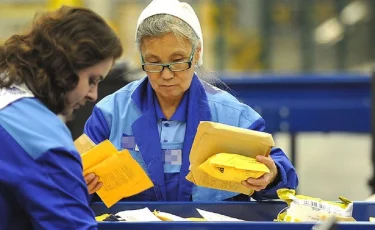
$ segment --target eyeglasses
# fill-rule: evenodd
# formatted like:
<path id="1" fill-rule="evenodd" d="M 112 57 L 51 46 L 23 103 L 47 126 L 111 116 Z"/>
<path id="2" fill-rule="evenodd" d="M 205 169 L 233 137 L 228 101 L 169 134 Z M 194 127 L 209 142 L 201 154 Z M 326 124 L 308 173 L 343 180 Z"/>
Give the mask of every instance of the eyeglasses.
<path id="1" fill-rule="evenodd" d="M 142 63 L 142 67 L 143 71 L 153 73 L 159 73 L 163 71 L 165 67 L 168 67 L 169 70 L 173 72 L 178 72 L 186 70 L 191 68 L 192 64 L 192 60 L 195 52 L 195 48 L 193 45 L 192 50 L 192 51 L 188 61 L 182 62 L 175 62 L 167 64 L 149 63 L 145 63 L 145 62 L 142 55 L 141 54 Z"/>

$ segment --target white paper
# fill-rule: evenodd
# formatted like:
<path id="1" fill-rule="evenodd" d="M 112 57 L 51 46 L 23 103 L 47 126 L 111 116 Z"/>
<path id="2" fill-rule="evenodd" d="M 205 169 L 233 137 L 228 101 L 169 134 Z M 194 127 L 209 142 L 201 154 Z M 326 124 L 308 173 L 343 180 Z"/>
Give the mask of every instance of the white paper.
<path id="1" fill-rule="evenodd" d="M 239 219 L 230 217 L 220 214 L 219 214 L 212 212 L 206 211 L 199 209 L 197 209 L 197 210 L 202 217 L 207 221 L 245 221 Z"/>
<path id="2" fill-rule="evenodd" d="M 116 215 L 119 216 L 119 220 L 121 221 L 138 222 L 143 222 L 158 221 L 162 221 L 157 217 L 147 208 L 143 208 L 143 209 L 132 210 L 122 211 L 117 213 Z"/>

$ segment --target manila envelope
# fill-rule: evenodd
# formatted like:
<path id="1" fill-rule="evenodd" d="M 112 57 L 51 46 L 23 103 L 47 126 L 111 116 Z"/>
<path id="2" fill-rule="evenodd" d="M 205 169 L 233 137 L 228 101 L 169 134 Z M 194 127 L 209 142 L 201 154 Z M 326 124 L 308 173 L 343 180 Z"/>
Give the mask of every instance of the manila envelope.
<path id="1" fill-rule="evenodd" d="M 116 147 L 108 140 L 106 140 L 93 147 L 88 151 L 83 153 L 81 156 L 83 168 L 83 174 L 86 175 L 91 172 L 92 172 L 91 168 L 99 164 L 116 153 L 118 152 Z"/>
<path id="2" fill-rule="evenodd" d="M 264 164 L 259 162 L 254 158 L 247 157 L 240 155 L 236 154 L 218 153 L 207 160 L 198 167 L 211 176 L 216 178 L 220 180 L 232 181 L 236 181 L 240 183 L 250 177 L 253 178 L 258 178 L 262 176 L 266 173 L 270 172 L 269 168 Z"/>
<path id="3" fill-rule="evenodd" d="M 123 198 L 126 197 L 132 196 L 152 187 L 154 186 L 147 174 L 135 159 L 134 160 L 128 150 L 123 150 L 118 152 L 116 148 L 109 140 L 105 140 L 81 155 L 83 168 L 83 174 L 85 175 L 92 172 L 99 176 L 100 180 L 104 185 L 96 192 L 108 208 Z"/>
<path id="4" fill-rule="evenodd" d="M 154 186 L 147 174 L 139 164 L 136 160 L 134 160 L 128 150 L 123 150 L 120 152 L 118 152 L 105 160 L 99 164 L 91 168 L 92 172 L 99 176 L 100 180 L 104 185 L 97 191 L 97 193 L 107 207 L 111 207 L 112 205 L 116 203 L 123 198 L 129 197 L 135 195 L 144 191 Z"/>
<path id="5" fill-rule="evenodd" d="M 199 124 L 189 157 L 190 163 L 190 171 L 186 178 L 188 180 L 199 186 L 251 195 L 254 192 L 236 181 L 223 181 L 209 175 L 199 168 L 208 158 L 218 153 L 233 153 L 254 158 L 258 155 L 269 156 L 271 149 L 275 144 L 271 134 L 227 125 L 213 122 L 204 121 Z"/>
<path id="6" fill-rule="evenodd" d="M 74 144 L 77 150 L 81 155 L 86 152 L 88 151 L 95 146 L 95 144 L 86 134 L 82 134 L 81 136 L 77 138 L 74 142 Z"/>

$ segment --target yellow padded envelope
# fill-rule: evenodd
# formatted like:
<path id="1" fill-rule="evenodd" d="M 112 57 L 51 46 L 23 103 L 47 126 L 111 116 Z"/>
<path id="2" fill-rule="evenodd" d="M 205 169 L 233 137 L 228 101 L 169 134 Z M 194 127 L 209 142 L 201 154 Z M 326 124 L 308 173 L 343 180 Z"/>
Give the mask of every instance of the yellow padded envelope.
<path id="1" fill-rule="evenodd" d="M 199 168 L 207 159 L 218 153 L 231 153 L 254 158 L 258 155 L 269 156 L 272 147 L 275 145 L 271 134 L 241 128 L 213 122 L 204 121 L 199 124 L 189 157 L 190 163 L 190 172 L 185 178 L 199 186 L 223 190 L 251 195 L 253 191 L 244 186 L 240 183 L 236 181 L 227 181 L 218 179 L 208 174 Z"/>
<path id="2" fill-rule="evenodd" d="M 138 163 L 137 161 L 133 159 L 129 151 L 127 150 L 123 150 L 115 154 L 105 160 L 101 163 L 95 166 L 91 169 L 95 174 L 99 176 L 100 180 L 104 185 L 96 192 L 108 208 L 113 205 L 123 198 L 132 196 L 152 187 L 153 187 L 153 184 L 146 173 Z"/>
<path id="3" fill-rule="evenodd" d="M 83 174 L 86 175 L 93 172 L 98 176 L 103 185 L 97 192 L 97 193 L 107 207 L 110 207 L 124 197 L 130 197 L 154 186 L 146 173 L 136 160 L 134 160 L 128 150 L 123 150 L 119 152 L 113 144 L 109 140 L 105 140 L 87 151 L 81 154 L 83 169 Z"/>
<path id="4" fill-rule="evenodd" d="M 211 176 L 221 180 L 230 181 L 235 181 L 239 183 L 249 178 L 258 178 L 265 174 L 270 172 L 269 168 L 264 164 L 259 162 L 254 158 L 244 156 L 236 154 L 223 153 L 219 153 L 213 156 L 212 156 L 202 164 L 198 167 Z"/>
<path id="5" fill-rule="evenodd" d="M 99 164 L 116 153 L 118 149 L 108 140 L 106 140 L 95 146 L 88 151 L 81 154 L 82 163 L 83 167 L 83 174 L 85 175 L 91 172 L 92 172 L 92 167 L 93 167 Z"/>

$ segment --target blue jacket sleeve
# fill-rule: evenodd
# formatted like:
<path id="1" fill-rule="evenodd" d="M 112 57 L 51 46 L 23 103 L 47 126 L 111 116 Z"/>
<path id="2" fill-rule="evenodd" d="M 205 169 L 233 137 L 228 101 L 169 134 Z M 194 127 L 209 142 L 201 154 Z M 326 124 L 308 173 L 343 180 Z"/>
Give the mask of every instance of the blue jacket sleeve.
<path id="1" fill-rule="evenodd" d="M 84 127 L 84 132 L 93 142 L 97 144 L 107 139 L 109 139 L 110 134 L 110 130 L 107 122 L 101 110 L 96 106 L 95 106 L 91 115 L 87 121 Z"/>
<path id="2" fill-rule="evenodd" d="M 18 201 L 23 207 L 30 217 L 34 229 L 66 229 L 89 230 L 97 229 L 97 225 L 93 212 L 89 206 L 87 188 L 82 175 L 82 168 L 78 153 L 71 153 L 64 149 L 50 150 L 34 160 L 26 154 L 20 162 L 23 164 L 16 166 L 22 175 L 20 176 L 21 182 L 17 184 L 16 195 Z"/>
<path id="3" fill-rule="evenodd" d="M 270 155 L 274 161 L 277 167 L 278 171 L 278 175 L 273 183 L 269 185 L 266 189 L 253 193 L 252 197 L 257 200 L 268 199 L 278 199 L 276 191 L 281 188 L 286 188 L 295 189 L 298 185 L 298 178 L 295 169 L 288 158 L 282 150 L 278 148 L 272 148 Z M 249 127 L 249 129 L 260 131 L 265 131 L 265 124 L 264 119 L 260 118 Z"/>

